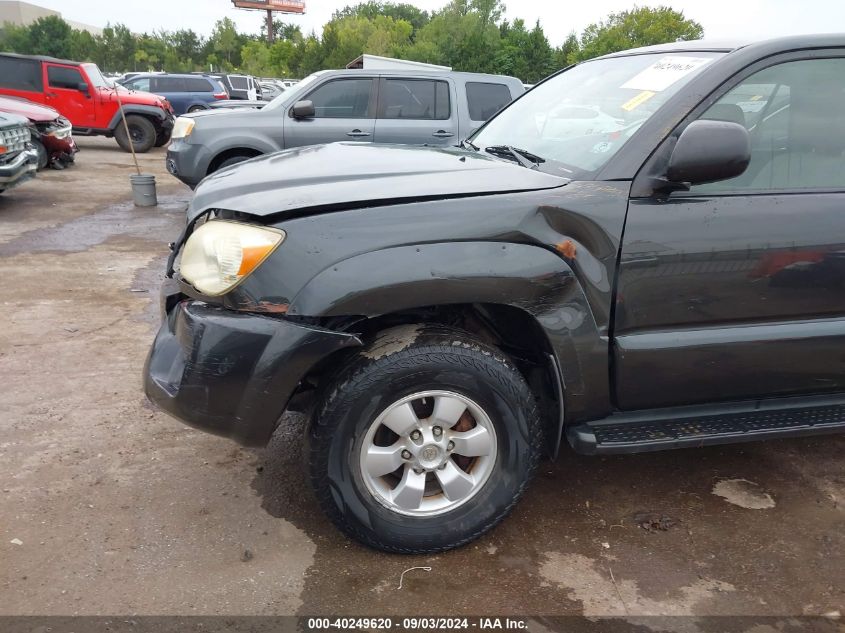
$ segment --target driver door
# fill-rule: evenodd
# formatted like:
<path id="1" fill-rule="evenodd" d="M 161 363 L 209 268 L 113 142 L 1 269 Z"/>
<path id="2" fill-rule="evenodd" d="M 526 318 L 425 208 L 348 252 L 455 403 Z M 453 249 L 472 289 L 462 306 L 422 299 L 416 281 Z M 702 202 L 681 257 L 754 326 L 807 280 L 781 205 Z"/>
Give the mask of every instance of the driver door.
<path id="1" fill-rule="evenodd" d="M 96 116 L 90 92 L 86 93 L 79 90 L 81 84 L 89 85 L 79 67 L 52 63 L 45 63 L 45 103 L 56 109 L 64 116 L 69 119 L 74 127 L 93 127 Z"/>
<path id="2" fill-rule="evenodd" d="M 377 80 L 372 77 L 357 77 L 351 78 L 331 79 L 318 86 L 301 99 L 313 101 L 316 116 L 305 119 L 294 118 L 291 113 L 292 105 L 288 110 L 288 117 L 285 121 L 284 132 L 286 148 L 344 141 L 357 141 L 372 142 L 375 130 L 376 118 Z"/>
<path id="3" fill-rule="evenodd" d="M 619 269 L 613 354 L 617 403 L 623 411 L 689 404 L 845 392 L 845 223 L 845 50 L 794 54 L 763 61 L 726 87 L 723 95 L 697 117 L 744 124 L 751 137 L 752 160 L 746 171 L 736 178 L 693 187 L 689 192 L 673 192 L 670 197 L 634 199 L 630 202 Z"/>

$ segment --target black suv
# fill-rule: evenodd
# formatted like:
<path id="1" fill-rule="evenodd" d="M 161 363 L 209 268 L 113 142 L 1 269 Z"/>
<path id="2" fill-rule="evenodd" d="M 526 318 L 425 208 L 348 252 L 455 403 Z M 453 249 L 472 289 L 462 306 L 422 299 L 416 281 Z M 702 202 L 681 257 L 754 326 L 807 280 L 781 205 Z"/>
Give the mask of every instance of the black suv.
<path id="1" fill-rule="evenodd" d="M 201 182 L 189 208 L 187 230 L 175 245 L 163 301 L 165 317 L 145 367 L 146 392 L 157 405 L 187 423 L 255 447 L 266 444 L 288 409 L 309 412 L 308 465 L 316 496 L 331 519 L 348 534 L 374 547 L 396 552 L 432 552 L 466 543 L 501 521 L 524 491 L 542 454 L 555 456 L 564 437 L 576 451 L 596 455 L 845 431 L 845 35 L 785 38 L 731 49 L 705 42 L 683 42 L 614 54 L 575 66 L 549 78 L 509 106 L 457 148 L 439 148 L 341 143 L 292 149 L 221 170 Z"/>

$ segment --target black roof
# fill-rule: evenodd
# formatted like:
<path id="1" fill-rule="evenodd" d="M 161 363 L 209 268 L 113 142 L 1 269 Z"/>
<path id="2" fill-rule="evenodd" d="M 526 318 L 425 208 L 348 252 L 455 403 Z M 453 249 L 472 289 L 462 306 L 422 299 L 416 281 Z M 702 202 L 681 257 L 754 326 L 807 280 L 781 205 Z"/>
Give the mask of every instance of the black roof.
<path id="1" fill-rule="evenodd" d="M 65 60 L 43 55 L 26 55 L 14 53 L 0 52 L 0 56 L 40 61 L 44 61 L 64 64 L 67 65 L 78 66 L 82 64 L 83 62 L 69 60 Z"/>

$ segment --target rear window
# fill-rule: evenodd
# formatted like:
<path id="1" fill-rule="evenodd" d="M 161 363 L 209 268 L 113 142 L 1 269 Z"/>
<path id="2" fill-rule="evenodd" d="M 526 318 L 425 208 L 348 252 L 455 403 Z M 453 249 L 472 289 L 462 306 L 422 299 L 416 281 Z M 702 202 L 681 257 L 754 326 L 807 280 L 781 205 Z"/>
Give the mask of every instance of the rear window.
<path id="1" fill-rule="evenodd" d="M 471 121 L 486 121 L 512 100 L 509 88 L 505 84 L 492 83 L 468 82 L 466 86 L 468 103 Z"/>
<path id="2" fill-rule="evenodd" d="M 384 85 L 384 92 L 380 98 L 380 119 L 441 120 L 450 119 L 449 85 L 446 81 L 402 79 L 386 79 Z"/>
<path id="3" fill-rule="evenodd" d="M 240 76 L 229 76 L 229 82 L 233 89 L 238 90 L 248 90 L 249 86 L 249 83 L 246 77 Z"/>
<path id="4" fill-rule="evenodd" d="M 43 84 L 41 68 L 41 64 L 38 60 L 22 59 L 11 57 L 0 56 L 0 86 L 7 89 L 38 92 L 43 92 Z"/>
<path id="5" fill-rule="evenodd" d="M 206 92 L 210 93 L 213 91 L 211 81 L 201 78 L 186 78 L 184 80 L 186 84 L 186 88 L 188 92 Z"/>
<path id="6" fill-rule="evenodd" d="M 54 66 L 48 66 L 48 82 L 50 87 L 67 89 L 78 90 L 79 84 L 84 82 L 80 71 L 76 67 Z"/>

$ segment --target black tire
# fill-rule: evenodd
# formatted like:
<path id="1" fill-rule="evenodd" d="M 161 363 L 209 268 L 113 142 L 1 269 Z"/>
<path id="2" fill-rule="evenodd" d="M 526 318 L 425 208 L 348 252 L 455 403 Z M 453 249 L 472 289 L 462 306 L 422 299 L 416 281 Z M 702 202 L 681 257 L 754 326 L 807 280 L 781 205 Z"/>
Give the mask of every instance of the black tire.
<path id="1" fill-rule="evenodd" d="M 165 145 L 170 142 L 171 138 L 171 131 L 161 131 L 157 133 L 156 140 L 154 146 L 157 147 L 161 147 Z"/>
<path id="2" fill-rule="evenodd" d="M 221 162 L 217 167 L 215 171 L 249 160 L 254 156 L 240 155 L 236 155 L 228 158 Z"/>
<path id="3" fill-rule="evenodd" d="M 208 109 L 208 108 L 202 106 L 196 105 L 195 105 L 188 108 L 187 113 L 194 113 L 202 111 Z"/>
<path id="4" fill-rule="evenodd" d="M 523 493 L 539 462 L 542 428 L 534 396 L 521 374 L 500 351 L 479 341 L 466 332 L 442 326 L 404 326 L 387 330 L 345 364 L 324 388 L 308 434 L 308 454 L 311 482 L 323 511 L 344 533 L 374 548 L 393 553 L 433 553 L 464 545 L 490 530 L 509 513 Z M 467 501 L 436 516 L 411 516 L 392 510 L 377 500 L 364 483 L 360 459 L 365 433 L 382 411 L 403 398 L 425 390 L 443 390 L 466 397 L 479 405 L 487 414 L 495 429 L 497 453 L 489 477 Z"/>
<path id="5" fill-rule="evenodd" d="M 136 153 L 146 153 L 153 147 L 156 141 L 157 135 L 155 127 L 151 121 L 145 117 L 138 115 L 126 115 L 126 122 L 129 128 L 129 132 L 132 137 L 132 144 Z M 127 152 L 131 151 L 125 127 L 122 121 L 120 121 L 117 128 L 114 133 L 114 137 L 121 148 Z"/>
<path id="6" fill-rule="evenodd" d="M 38 154 L 37 165 L 37 169 L 40 171 L 47 167 L 49 160 L 49 156 L 47 152 L 45 147 L 41 141 L 33 138 L 31 141 Z"/>

